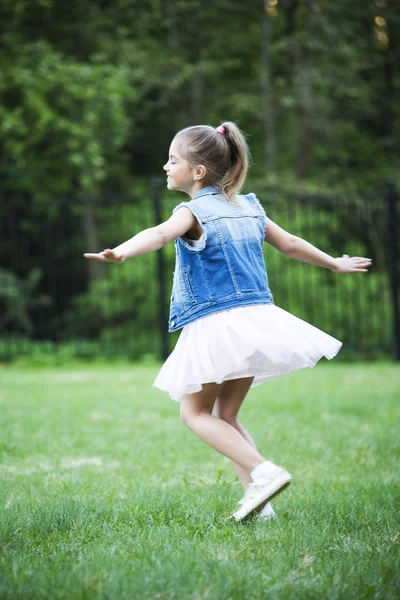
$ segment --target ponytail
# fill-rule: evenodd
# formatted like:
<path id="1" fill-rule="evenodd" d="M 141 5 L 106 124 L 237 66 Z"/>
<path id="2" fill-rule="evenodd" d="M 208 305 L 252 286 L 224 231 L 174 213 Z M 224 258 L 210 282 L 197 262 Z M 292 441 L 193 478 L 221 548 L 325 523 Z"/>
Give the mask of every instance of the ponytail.
<path id="1" fill-rule="evenodd" d="M 230 166 L 221 183 L 221 191 L 226 198 L 231 202 L 235 202 L 235 197 L 243 185 L 247 175 L 250 155 L 248 146 L 244 135 L 235 123 L 231 122 L 226 122 L 221 125 L 225 130 L 223 135 L 226 139 L 230 150 Z"/>
<path id="2" fill-rule="evenodd" d="M 234 122 L 225 122 L 217 128 L 206 126 L 193 126 L 182 130 L 175 136 L 175 140 L 178 144 L 182 155 L 192 167 L 202 164 L 207 168 L 207 183 L 220 188 L 223 195 L 232 203 L 236 203 L 236 195 L 240 190 L 246 178 L 250 157 L 249 149 L 244 135 Z"/>

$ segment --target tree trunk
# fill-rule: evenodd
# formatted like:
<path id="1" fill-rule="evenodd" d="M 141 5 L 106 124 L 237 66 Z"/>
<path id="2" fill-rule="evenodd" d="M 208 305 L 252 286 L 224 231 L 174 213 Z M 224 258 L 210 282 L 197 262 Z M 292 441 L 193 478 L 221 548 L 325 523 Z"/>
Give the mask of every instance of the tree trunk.
<path id="1" fill-rule="evenodd" d="M 314 92 L 312 85 L 312 67 L 310 58 L 303 59 L 299 57 L 295 64 L 301 80 L 298 86 L 298 91 L 301 115 L 300 120 L 300 135 L 298 155 L 296 167 L 296 176 L 301 179 L 307 177 L 311 164 L 316 131 L 314 124 L 315 107 Z"/>
<path id="2" fill-rule="evenodd" d="M 270 71 L 270 59 L 271 22 L 266 13 L 265 8 L 264 0 L 262 0 L 261 25 L 260 54 L 260 70 L 261 92 L 261 104 L 264 134 L 265 167 L 269 173 L 276 173 L 276 144 L 274 115 L 272 89 Z"/>
<path id="3" fill-rule="evenodd" d="M 395 86 L 395 54 L 387 51 L 385 56 L 385 60 L 383 72 L 384 76 L 384 97 L 382 98 L 380 120 L 380 132 L 383 139 L 383 147 L 387 158 L 391 157 L 395 145 L 394 132 L 394 120 Z"/>
<path id="4" fill-rule="evenodd" d="M 191 115 L 193 123 L 200 123 L 202 120 L 202 109 L 204 85 L 204 76 L 201 63 L 202 57 L 202 45 L 201 41 L 202 37 L 201 16 L 198 12 L 194 17 L 192 29 L 194 44 L 192 50 L 192 60 L 194 68 L 191 85 Z"/>
<path id="5" fill-rule="evenodd" d="M 296 10 L 299 4 L 299 0 L 283 0 L 283 10 L 285 14 L 286 22 L 286 36 L 291 37 L 294 32 L 295 28 L 294 19 Z"/>
<path id="6" fill-rule="evenodd" d="M 298 155 L 296 162 L 296 177 L 303 178 L 307 177 L 312 161 L 312 154 L 315 141 L 316 130 L 315 125 L 315 108 L 314 91 L 312 85 L 312 66 L 311 57 L 304 55 L 294 39 L 295 29 L 295 14 L 297 9 L 300 4 L 299 0 L 284 0 L 283 6 L 286 22 L 286 34 L 289 39 L 289 52 L 294 65 L 298 80 L 294 85 L 295 89 L 294 95 L 298 100 L 300 107 L 300 129 Z"/>

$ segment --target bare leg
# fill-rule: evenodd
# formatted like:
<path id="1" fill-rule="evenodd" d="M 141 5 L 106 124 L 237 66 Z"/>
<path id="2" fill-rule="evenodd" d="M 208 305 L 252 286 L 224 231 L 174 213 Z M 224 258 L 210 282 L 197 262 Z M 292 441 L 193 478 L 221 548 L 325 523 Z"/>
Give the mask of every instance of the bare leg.
<path id="1" fill-rule="evenodd" d="M 209 445 L 236 463 L 248 476 L 254 468 L 266 460 L 242 434 L 238 429 L 222 418 L 212 415 L 212 411 L 217 398 L 226 384 L 209 383 L 203 385 L 203 389 L 197 393 L 184 396 L 181 403 L 181 417 L 184 424 Z M 240 381 L 246 381 L 247 389 L 251 383 L 252 377 L 244 380 L 235 380 L 236 384 Z"/>
<path id="2" fill-rule="evenodd" d="M 244 491 L 246 490 L 248 486 L 252 481 L 250 474 L 246 471 L 237 463 L 233 461 L 233 465 L 242 484 Z M 236 423 L 231 423 L 233 427 L 235 427 L 248 442 L 253 448 L 257 450 L 256 445 L 253 439 L 240 422 L 239 420 L 236 420 Z"/>
<path id="3" fill-rule="evenodd" d="M 256 451 L 256 445 L 251 436 L 241 423 L 237 416 L 240 408 L 249 390 L 254 378 L 251 377 L 243 379 L 233 380 L 225 382 L 214 406 L 213 414 L 219 417 L 232 425 Z M 239 478 L 245 491 L 252 480 L 248 471 L 244 469 L 236 462 L 232 461 Z"/>
<path id="4" fill-rule="evenodd" d="M 231 424 L 247 441 L 251 445 L 256 448 L 255 443 L 251 436 L 238 419 L 238 413 L 243 402 L 253 381 L 253 378 L 238 380 L 232 380 L 225 382 L 214 406 L 213 414 L 217 415 Z M 233 465 L 239 477 L 245 493 L 252 479 L 248 471 L 244 470 L 239 464 L 233 461 Z M 259 513 L 262 518 L 270 519 L 276 517 L 276 515 L 269 501 Z"/>

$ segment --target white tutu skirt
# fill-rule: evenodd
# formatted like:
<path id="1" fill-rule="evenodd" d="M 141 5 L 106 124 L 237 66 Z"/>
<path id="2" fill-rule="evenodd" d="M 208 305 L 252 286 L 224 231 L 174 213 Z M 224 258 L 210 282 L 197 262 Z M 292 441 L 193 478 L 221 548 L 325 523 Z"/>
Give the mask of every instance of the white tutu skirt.
<path id="1" fill-rule="evenodd" d="M 324 356 L 330 360 L 337 354 L 343 343 L 275 305 L 257 305 L 240 307 L 209 315 L 184 326 L 174 350 L 163 365 L 154 383 L 156 387 L 168 393 L 173 400 L 180 401 L 184 395 L 201 391 L 202 384 L 212 382 L 219 383 L 229 380 L 254 376 L 253 387 L 267 380 L 307 367 L 314 367 L 317 361 Z"/>

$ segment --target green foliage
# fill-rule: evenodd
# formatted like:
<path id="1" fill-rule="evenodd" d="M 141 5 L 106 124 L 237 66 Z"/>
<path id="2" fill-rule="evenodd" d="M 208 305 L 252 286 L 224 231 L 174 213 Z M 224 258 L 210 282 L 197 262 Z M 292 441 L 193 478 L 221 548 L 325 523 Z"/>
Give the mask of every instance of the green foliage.
<path id="1" fill-rule="evenodd" d="M 36 295 L 44 297 L 53 277 L 54 287 L 63 290 L 62 279 L 71 283 L 55 302 L 43 335 L 64 340 L 99 336 L 103 343 L 121 345 L 136 339 L 140 348 L 153 352 L 158 297 L 155 286 L 144 287 L 150 273 L 155 278 L 154 259 L 143 258 L 139 270 L 126 266 L 118 271 L 89 268 L 84 275 L 77 258 L 82 252 L 125 239 L 153 221 L 148 200 L 148 177 L 160 174 L 171 138 L 179 128 L 201 122 L 217 125 L 222 120 L 236 120 L 248 135 L 254 159 L 249 189 L 261 190 L 268 184 L 278 185 L 282 196 L 296 189 L 332 195 L 333 191 L 378 190 L 389 170 L 395 174 L 399 166 L 400 107 L 394 95 L 399 86 L 397 16 L 395 3 L 335 2 L 281 2 L 267 6 L 266 23 L 261 4 L 246 4 L 218 0 L 206 6 L 195 0 L 180 0 L 172 3 L 128 1 L 69 0 L 68 4 L 51 0 L 3 0 L 0 4 L 0 20 L 8 25 L 0 32 L 0 195 L 0 215 L 5 224 L 0 264 L 25 281 L 44 254 L 31 255 L 28 245 L 48 249 Z M 336 205 L 318 226 L 326 228 L 333 215 L 334 230 L 327 236 L 314 236 L 314 226 L 300 221 L 298 231 L 328 252 L 346 251 L 373 254 L 375 270 L 366 293 L 370 303 L 377 302 L 376 313 L 385 324 L 371 348 L 388 339 L 388 285 L 385 275 L 383 212 L 378 191 L 374 200 L 378 210 L 358 205 L 353 217 Z M 366 304 L 358 305 L 355 279 L 343 290 L 331 274 L 278 261 L 275 268 L 271 259 L 271 283 L 279 303 L 318 325 L 322 316 L 313 313 L 308 297 L 288 298 L 289 282 L 280 281 L 282 265 L 295 286 L 318 287 L 322 298 L 345 297 L 356 310 L 344 311 L 331 333 L 356 340 L 363 327 L 369 335 L 372 324 Z M 18 332 L 32 330 L 33 308 L 11 307 L 10 292 L 17 284 L 6 283 L 7 309 Z M 110 197 L 125 192 L 144 217 L 126 212 L 126 222 L 106 208 Z M 277 211 L 278 222 L 291 230 L 292 221 Z M 67 211 L 59 209 L 59 198 L 73 198 Z M 65 234 L 60 227 L 69 209 L 71 225 Z M 166 249 L 168 278 L 172 270 L 172 248 Z M 274 140 L 273 169 L 265 148 Z M 10 208 L 18 197 L 19 206 L 14 213 Z M 325 315 L 323 322 L 330 328 L 331 316 Z"/>
<path id="2" fill-rule="evenodd" d="M 289 191 L 286 183 L 286 188 L 260 188 L 257 193 L 264 203 L 268 216 L 288 231 L 305 239 L 333 256 L 344 253 L 372 257 L 373 265 L 369 274 L 341 275 L 290 259 L 269 246 L 264 247 L 270 285 L 277 305 L 341 340 L 344 345 L 339 358 L 357 357 L 376 358 L 392 354 L 392 310 L 385 252 L 381 243 L 386 228 L 385 207 L 358 196 L 331 198 L 306 195 L 306 199 Z M 97 356 L 113 354 L 137 359 L 145 353 L 159 355 L 161 328 L 167 330 L 167 322 L 160 324 L 160 292 L 157 279 L 157 255 L 153 254 L 141 256 L 120 265 L 104 265 L 103 276 L 80 291 L 75 279 L 83 278 L 84 258 L 77 259 L 85 249 L 81 238 L 71 239 L 71 265 L 67 268 L 63 254 L 53 264 L 52 271 L 61 275 L 54 289 L 59 293 L 53 300 L 58 303 L 61 296 L 63 303 L 50 319 L 38 321 L 37 337 L 51 337 L 72 348 L 76 346 L 73 355 Z M 115 245 L 153 224 L 151 201 L 146 192 L 131 201 L 106 202 L 96 208 L 96 221 L 101 247 Z M 170 244 L 163 249 L 166 287 L 164 305 L 168 309 L 174 263 L 174 245 Z M 167 194 L 162 199 L 163 218 L 167 218 L 181 197 Z M 22 353 L 24 345 L 4 341 L 3 358 L 18 355 L 18 344 Z M 57 229 L 56 214 L 53 223 L 54 232 L 46 232 L 55 241 L 63 231 Z M 79 216 L 83 206 L 69 205 L 69 213 Z M 25 354 L 36 353 L 36 343 L 26 346 Z M 170 349 L 177 338 L 169 335 Z M 15 349 L 7 351 L 7 343 Z"/>
<path id="3" fill-rule="evenodd" d="M 159 359 L 159 350 L 157 342 L 153 337 L 152 343 L 147 337 L 140 342 L 135 336 L 130 340 L 125 339 L 121 345 L 101 343 L 97 340 L 83 339 L 78 337 L 67 341 L 57 342 L 49 340 L 37 340 L 17 335 L 11 336 L 1 336 L 0 341 L 0 363 L 9 363 L 22 367 L 56 367 L 69 365 L 74 366 L 78 363 L 111 363 L 125 361 L 133 361 L 139 364 L 155 364 Z"/>
<path id="4" fill-rule="evenodd" d="M 63 317 L 64 325 L 61 337 L 66 340 L 80 338 L 99 338 L 100 344 L 123 348 L 133 344 L 137 345 L 137 353 L 156 350 L 158 342 L 158 292 L 156 280 L 156 254 L 148 254 L 121 265 L 106 265 L 106 277 L 92 283 L 87 291 L 75 297 Z M 113 203 L 98 210 L 98 226 L 106 245 L 110 240 L 116 243 L 130 237 L 140 230 L 152 225 L 151 210 L 148 199 L 144 197 L 131 205 Z"/>
<path id="5" fill-rule="evenodd" d="M 9 186 L 13 189 L 40 196 L 58 193 L 69 193 L 74 189 L 93 192 L 106 177 L 108 164 L 113 162 L 126 138 L 130 122 L 123 105 L 127 98 L 132 96 L 132 91 L 127 82 L 126 68 L 103 64 L 79 63 L 56 52 L 44 39 L 23 48 L 16 61 L 10 58 L 4 62 L 0 91 L 3 101 L 0 107 L 1 134 L 3 139 L 3 152 L 9 159 L 4 167 Z"/>
<path id="6" fill-rule="evenodd" d="M 30 310 L 40 307 L 46 307 L 50 305 L 52 301 L 49 295 L 40 294 L 37 290 L 42 274 L 41 268 L 35 268 L 27 274 L 26 280 L 18 277 L 11 271 L 4 269 L 0 269 L 0 301 L 3 305 L 3 313 L 0 319 L 0 333 L 7 325 L 12 324 L 23 332 L 29 334 L 34 333 L 34 325 L 30 316 Z"/>
<path id="7" fill-rule="evenodd" d="M 121 0 L 111 4 L 90 0 L 68 2 L 68 9 L 53 1 L 3 0 L 0 15 L 7 28 L 1 35 L 0 130 L 3 141 L 1 188 L 23 190 L 34 196 L 71 191 L 98 190 L 117 169 L 123 182 L 129 182 L 131 168 L 137 175 L 158 173 L 171 137 L 178 128 L 197 122 L 217 123 L 223 119 L 237 120 L 250 135 L 257 171 L 265 173 L 263 95 L 261 83 L 265 66 L 260 60 L 262 5 L 247 6 L 219 0 L 204 8 L 195 0 L 166 4 Z M 268 14 L 270 37 L 267 41 L 269 94 L 277 148 L 276 162 L 282 175 L 297 173 L 302 156 L 307 158 L 301 177 L 337 185 L 338 178 L 376 182 L 390 168 L 398 168 L 397 146 L 399 110 L 393 94 L 398 81 L 395 58 L 400 49 L 395 31 L 397 15 L 391 2 L 383 8 L 357 0 L 350 5 L 344 0 L 333 3 L 280 3 Z M 378 34 L 389 36 L 389 47 L 378 43 Z M 386 23 L 381 31 L 374 20 L 378 15 Z M 229 35 L 220 35 L 222 23 Z"/>

